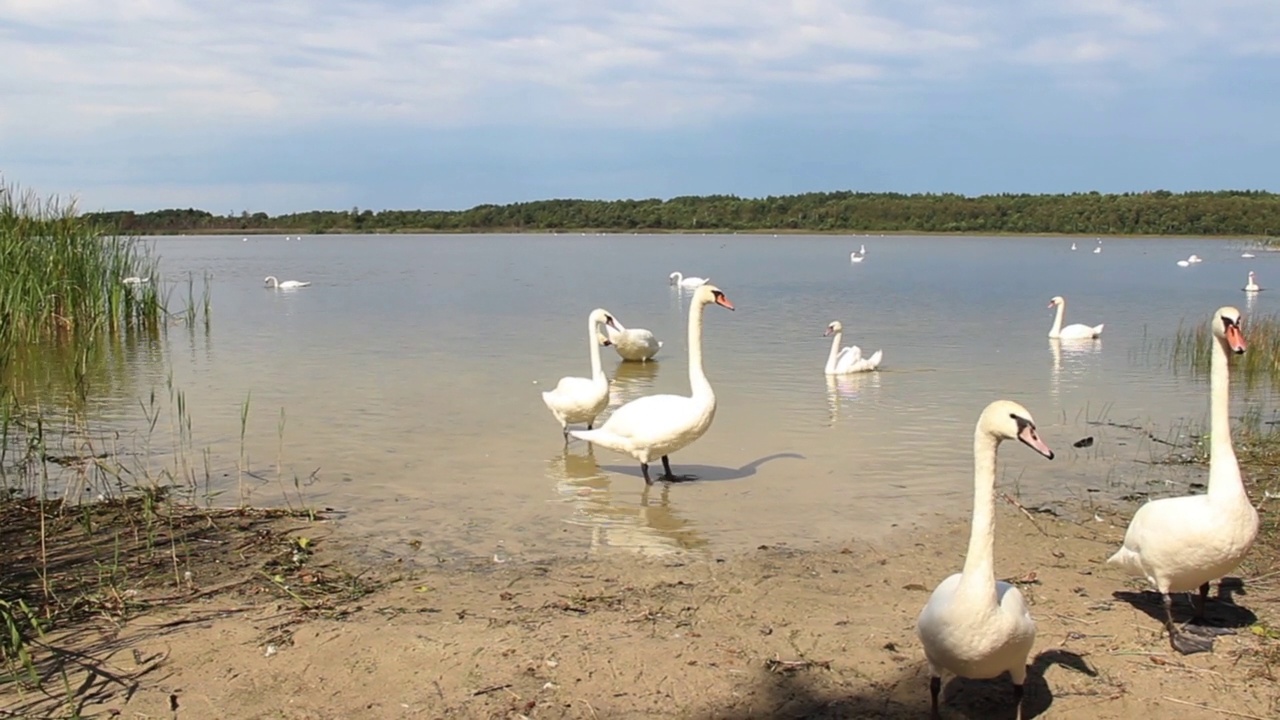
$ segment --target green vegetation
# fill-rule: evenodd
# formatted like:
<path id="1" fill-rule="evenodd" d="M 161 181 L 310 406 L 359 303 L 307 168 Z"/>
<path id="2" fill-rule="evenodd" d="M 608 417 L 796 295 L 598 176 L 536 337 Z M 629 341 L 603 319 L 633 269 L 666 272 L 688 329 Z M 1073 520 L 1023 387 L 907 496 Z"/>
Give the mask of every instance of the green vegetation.
<path id="1" fill-rule="evenodd" d="M 920 194 L 829 192 L 752 199 L 726 195 L 614 201 L 560 199 L 503 205 L 482 205 L 462 211 L 386 210 L 317 211 L 270 216 L 263 212 L 221 216 L 197 209 L 173 209 L 142 213 L 122 211 L 93 214 L 90 218 L 132 234 L 160 234 L 242 232 L 427 232 L 604 230 L 609 231 L 733 231 L 1042 233 L 1105 235 L 1137 234 L 1219 236 L 1265 236 L 1280 232 L 1280 195 L 1262 191 L 1152 192 L 1117 194 L 1084 193 L 1053 195 L 1006 194 L 971 197 L 955 194 Z"/>
<path id="2" fill-rule="evenodd" d="M 156 331 L 164 318 L 164 306 L 159 294 L 155 260 L 137 239 L 118 236 L 95 221 L 77 215 L 73 204 L 61 204 L 56 198 L 44 199 L 9 185 L 0 185 L 0 318 L 0 356 L 20 343 L 42 342 L 67 337 L 85 338 L 99 332 L 141 329 Z M 131 276 L 146 280 L 132 285 L 123 281 Z"/>

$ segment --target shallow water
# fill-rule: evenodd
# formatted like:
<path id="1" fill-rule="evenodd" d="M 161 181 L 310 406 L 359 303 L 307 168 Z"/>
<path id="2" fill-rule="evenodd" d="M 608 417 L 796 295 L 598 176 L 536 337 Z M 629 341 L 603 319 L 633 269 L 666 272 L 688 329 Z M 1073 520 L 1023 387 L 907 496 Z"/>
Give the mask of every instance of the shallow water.
<path id="1" fill-rule="evenodd" d="M 1207 417 L 1207 385 L 1170 371 L 1167 341 L 1182 322 L 1204 322 L 1219 305 L 1235 304 L 1247 312 L 1276 310 L 1271 292 L 1247 301 L 1241 289 L 1249 268 L 1280 281 L 1273 254 L 1241 260 L 1242 243 L 1217 240 L 1104 239 L 1102 254 L 1089 253 L 1095 242 L 1057 238 L 487 235 L 481 236 L 363 236 L 163 238 L 155 242 L 177 308 L 186 299 L 186 273 L 213 275 L 210 331 L 174 326 L 165 344 L 140 343 L 97 388 L 96 411 L 137 446 L 153 388 L 160 419 L 149 440 L 158 463 L 174 448 L 172 388 L 182 391 L 191 426 L 190 461 L 199 476 L 207 465 L 226 505 L 239 493 L 240 419 L 247 398 L 249 406 L 244 446 L 253 475 L 241 478 L 255 503 L 305 502 L 339 509 L 375 552 L 402 553 L 417 539 L 426 553 L 536 556 L 584 549 L 637 551 L 730 550 L 767 543 L 810 544 L 871 537 L 933 513 L 963 514 L 971 497 L 972 431 L 978 413 L 993 398 L 1018 399 L 1032 412 L 1057 458 L 1050 462 L 1012 443 L 1001 451 L 1003 489 L 1032 502 L 1092 492 L 1117 495 L 1159 476 L 1145 462 L 1167 450 L 1141 433 L 1094 422 L 1139 425 L 1166 441 Z M 603 306 L 628 326 L 652 329 L 665 344 L 654 364 L 621 363 L 609 347 L 603 350 L 606 372 L 614 379 L 612 405 L 651 392 L 687 393 L 686 296 L 667 284 L 671 271 L 711 277 L 738 310 L 706 309 L 705 366 L 718 398 L 716 422 L 700 441 L 671 457 L 676 472 L 699 474 L 700 482 L 646 489 L 631 458 L 574 440 L 567 449 L 539 394 L 565 374 L 588 375 L 586 315 Z M 881 371 L 832 380 L 822 373 L 830 342 L 821 335 L 829 320 L 843 321 L 846 343 L 885 351 Z M 1059 293 L 1067 298 L 1066 322 L 1106 323 L 1101 341 L 1053 343 L 1045 337 L 1053 317 L 1046 302 Z M 267 274 L 314 283 L 298 292 L 263 289 Z M 1206 260 L 1187 269 L 1174 264 L 1194 252 Z M 865 263 L 847 260 L 860 243 L 868 245 Z M 1086 449 L 1071 446 L 1086 435 L 1097 441 Z"/>

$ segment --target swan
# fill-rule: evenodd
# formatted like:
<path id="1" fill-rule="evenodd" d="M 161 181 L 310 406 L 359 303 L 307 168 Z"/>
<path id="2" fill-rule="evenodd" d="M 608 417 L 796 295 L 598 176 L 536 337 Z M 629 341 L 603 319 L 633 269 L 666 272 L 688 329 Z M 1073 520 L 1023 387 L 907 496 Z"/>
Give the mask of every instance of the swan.
<path id="1" fill-rule="evenodd" d="M 1192 264 L 1199 263 L 1203 261 L 1197 254 L 1192 254 L 1188 257 L 1187 261 Z"/>
<path id="2" fill-rule="evenodd" d="M 709 282 L 709 278 L 693 277 L 685 277 L 679 272 L 672 272 L 669 277 L 671 285 L 676 285 L 685 289 L 693 289 L 704 285 Z"/>
<path id="3" fill-rule="evenodd" d="M 1098 254 L 1102 252 L 1102 243 L 1099 239 L 1098 244 L 1092 251 L 1094 254 Z"/>
<path id="4" fill-rule="evenodd" d="M 916 630 L 929 664 L 932 714 L 936 720 L 943 670 L 971 679 L 990 679 L 1008 671 L 1013 682 L 1018 718 L 1022 717 L 1023 686 L 1027 670 L 1027 660 L 1035 639 L 1036 627 L 1019 589 L 1008 583 L 997 581 L 994 572 L 994 497 L 997 449 L 1002 440 L 1017 439 L 1051 460 L 1055 454 L 1039 437 L 1030 413 L 1018 403 L 1001 400 L 990 403 L 980 415 L 974 434 L 974 505 L 970 539 L 962 571 L 946 578 L 937 586 L 917 619 Z"/>
<path id="5" fill-rule="evenodd" d="M 1055 319 L 1048 335 L 1049 338 L 1075 339 L 1098 338 L 1102 332 L 1105 324 L 1091 327 L 1083 324 L 1073 324 L 1063 328 L 1062 324 L 1065 307 L 1065 299 L 1061 296 L 1054 296 L 1048 304 L 1049 308 L 1057 307 Z"/>
<path id="6" fill-rule="evenodd" d="M 825 375 L 840 375 L 871 371 L 876 369 L 882 360 L 882 350 L 878 350 L 869 357 L 864 358 L 859 347 L 855 346 L 839 348 L 842 337 L 842 324 L 838 321 L 832 321 L 825 330 L 824 336 L 833 336 L 832 344 L 825 368 Z"/>
<path id="7" fill-rule="evenodd" d="M 1248 274 L 1248 280 L 1246 286 L 1242 289 L 1246 292 L 1251 293 L 1259 292 L 1261 289 L 1257 284 L 1255 280 L 1255 273 L 1251 270 Z"/>
<path id="8" fill-rule="evenodd" d="M 265 285 L 278 289 L 292 289 L 306 287 L 311 285 L 310 281 L 303 282 L 292 280 L 281 282 L 274 276 L 267 276 L 264 280 Z"/>
<path id="9" fill-rule="evenodd" d="M 1191 263 L 1187 260 L 1180 260 L 1176 262 L 1176 265 L 1180 267 L 1188 267 Z"/>
<path id="10" fill-rule="evenodd" d="M 1132 517 L 1121 548 L 1106 561 L 1132 575 L 1146 578 L 1162 595 L 1171 647 L 1179 653 L 1190 654 L 1212 650 L 1214 631 L 1189 625 L 1179 629 L 1173 623 L 1171 592 L 1200 591 L 1195 600 L 1195 620 L 1202 620 L 1210 581 L 1234 570 L 1250 549 L 1258 531 L 1259 518 L 1244 489 L 1230 433 L 1228 353 L 1243 354 L 1247 348 L 1240 326 L 1240 310 L 1230 306 L 1220 308 L 1214 315 L 1210 386 L 1210 453 L 1208 485 L 1206 494 L 1159 499 L 1144 504 Z"/>
<path id="11" fill-rule="evenodd" d="M 1241 254 L 1240 258 L 1253 258 L 1255 257 L 1254 253 L 1246 252 Z"/>
<path id="12" fill-rule="evenodd" d="M 1075 242 L 1072 242 L 1071 247 L 1070 246 L 1071 251 L 1075 251 L 1077 250 L 1077 246 Z"/>
<path id="13" fill-rule="evenodd" d="M 866 249 L 864 244 L 861 244 L 859 250 L 850 253 L 850 261 L 857 263 L 861 262 L 865 259 L 866 253 Z"/>
<path id="14" fill-rule="evenodd" d="M 146 278 L 134 276 L 124 278 L 122 282 L 127 285 L 137 285 L 147 283 L 149 284 L 150 278 Z"/>
<path id="15" fill-rule="evenodd" d="M 561 426 L 567 444 L 569 432 L 567 426 L 572 423 L 585 423 L 591 428 L 595 418 L 607 407 L 609 396 L 609 382 L 602 368 L 598 329 L 598 325 L 612 326 L 616 322 L 607 310 L 597 308 L 590 313 L 588 319 L 589 350 L 592 374 L 590 378 L 568 376 L 561 378 L 554 389 L 542 393 L 543 401 Z"/>
<path id="16" fill-rule="evenodd" d="M 716 398 L 703 369 L 702 352 L 702 328 L 704 309 L 708 304 L 716 304 L 731 310 L 735 308 L 718 287 L 707 284 L 695 289 L 691 299 L 688 320 L 688 347 L 691 396 L 665 394 L 640 397 L 616 409 L 599 429 L 569 432 L 575 437 L 631 456 L 639 461 L 646 484 L 653 485 L 648 466 L 653 459 L 661 457 L 664 471 L 663 480 L 680 481 L 671 471 L 668 455 L 685 447 L 701 437 L 711 425 L 716 409 Z"/>
<path id="17" fill-rule="evenodd" d="M 607 342 L 600 343 L 606 345 L 612 345 L 620 357 L 627 361 L 637 361 L 644 362 L 652 359 L 663 345 L 649 329 L 626 329 L 615 317 L 613 326 L 606 325 L 605 330 Z"/>

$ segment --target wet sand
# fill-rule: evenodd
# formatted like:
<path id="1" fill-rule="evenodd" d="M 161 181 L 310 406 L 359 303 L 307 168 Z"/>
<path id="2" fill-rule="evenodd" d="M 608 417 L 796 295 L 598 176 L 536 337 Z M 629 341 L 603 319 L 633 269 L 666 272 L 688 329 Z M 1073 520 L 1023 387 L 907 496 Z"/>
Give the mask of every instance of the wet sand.
<path id="1" fill-rule="evenodd" d="M 962 566 L 968 520 L 905 528 L 878 546 L 856 541 L 812 551 L 767 545 L 741 554 L 699 558 L 616 555 L 535 563 L 480 560 L 423 565 L 400 561 L 359 573 L 353 564 L 361 552 L 335 523 L 293 517 L 248 519 L 229 516 L 168 545 L 205 548 L 127 590 L 119 608 L 103 604 L 46 637 L 36 659 L 45 677 L 44 690 L 3 688 L 0 705 L 16 717 L 67 717 L 66 686 L 83 717 L 166 718 L 693 718 L 927 718 L 928 678 L 913 622 L 935 583 Z M 1211 605 L 1211 618 L 1240 629 L 1206 655 L 1174 655 L 1163 635 L 1157 596 L 1102 563 L 1119 543 L 1131 507 L 1112 512 L 1089 509 L 1058 518 L 1001 502 L 997 514 L 997 575 L 1020 584 L 1039 626 L 1027 699 L 1028 717 L 1095 718 L 1268 718 L 1280 716 L 1280 691 L 1273 675 L 1280 658 L 1280 580 L 1273 548 L 1257 547 L 1241 573 L 1244 588 Z M 1007 679 L 981 682 L 945 679 L 943 718 L 1012 718 L 1012 691 Z"/>

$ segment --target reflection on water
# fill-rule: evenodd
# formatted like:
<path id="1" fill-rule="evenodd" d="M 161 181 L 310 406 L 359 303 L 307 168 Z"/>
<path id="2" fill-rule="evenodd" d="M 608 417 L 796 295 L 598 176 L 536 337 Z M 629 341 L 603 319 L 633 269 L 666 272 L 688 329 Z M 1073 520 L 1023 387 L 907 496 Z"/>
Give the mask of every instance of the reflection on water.
<path id="1" fill-rule="evenodd" d="M 842 405 L 846 406 L 845 413 L 858 413 L 857 404 L 879 394 L 881 386 L 881 372 L 859 373 L 844 375 L 825 375 L 826 381 L 830 422 L 833 426 L 839 419 Z"/>
<path id="2" fill-rule="evenodd" d="M 1246 300 L 1246 312 L 1252 314 L 1256 308 L 1259 292 L 1245 292 Z"/>
<path id="3" fill-rule="evenodd" d="M 613 378 L 610 388 L 610 399 L 608 409 L 612 409 L 643 396 L 653 394 L 656 381 L 661 363 L 657 359 L 644 362 L 619 362 L 614 371 Z"/>
<path id="4" fill-rule="evenodd" d="M 1050 395 L 1056 397 L 1060 395 L 1064 381 L 1069 385 L 1077 384 L 1097 365 L 1097 361 L 1102 349 L 1102 342 L 1101 338 L 1071 339 L 1049 338 L 1049 344 L 1053 361 L 1051 374 Z"/>
<path id="5" fill-rule="evenodd" d="M 579 453 L 568 449 L 548 461 L 548 476 L 555 480 L 557 493 L 574 509 L 565 521 L 571 524 L 591 528 L 590 549 L 594 554 L 617 549 L 648 555 L 661 555 L 698 549 L 707 545 L 707 541 L 692 526 L 691 521 L 681 516 L 673 509 L 670 499 L 670 487 L 666 485 L 644 486 L 638 500 L 629 500 L 630 494 L 614 493 L 609 479 L 597 468 L 593 445 L 588 444 Z"/>

